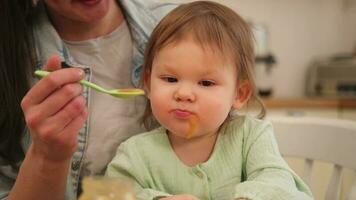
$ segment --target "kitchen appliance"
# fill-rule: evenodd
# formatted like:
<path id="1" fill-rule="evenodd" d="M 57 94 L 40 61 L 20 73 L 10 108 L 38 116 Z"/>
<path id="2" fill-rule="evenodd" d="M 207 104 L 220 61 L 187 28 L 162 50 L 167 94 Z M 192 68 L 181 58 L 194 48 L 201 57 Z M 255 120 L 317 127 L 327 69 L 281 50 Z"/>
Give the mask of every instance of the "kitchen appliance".
<path id="1" fill-rule="evenodd" d="M 342 55 L 315 61 L 312 64 L 308 69 L 306 87 L 306 94 L 309 96 L 332 97 L 347 97 L 356 98 L 356 56 L 351 55 Z"/>
<path id="2" fill-rule="evenodd" d="M 254 70 L 256 79 L 256 85 L 260 96 L 271 96 L 273 92 L 273 83 L 272 68 L 276 62 L 275 58 L 271 52 L 268 46 L 268 33 L 267 28 L 264 24 L 258 23 L 250 23 L 251 28 L 254 36 L 255 42 L 255 56 L 256 54 L 255 62 L 255 66 Z"/>

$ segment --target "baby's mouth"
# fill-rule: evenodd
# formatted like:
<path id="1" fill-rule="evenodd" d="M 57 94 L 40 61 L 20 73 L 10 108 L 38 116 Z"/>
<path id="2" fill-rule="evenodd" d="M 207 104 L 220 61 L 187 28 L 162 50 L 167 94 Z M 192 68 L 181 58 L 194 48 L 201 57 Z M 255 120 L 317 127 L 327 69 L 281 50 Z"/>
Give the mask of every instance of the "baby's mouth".
<path id="1" fill-rule="evenodd" d="M 172 112 L 174 115 L 175 116 L 178 118 L 187 119 L 194 114 L 191 113 L 193 112 L 191 112 L 187 110 L 178 109 L 174 109 Z"/>
<path id="2" fill-rule="evenodd" d="M 185 138 L 188 139 L 189 139 L 195 134 L 198 121 L 198 118 L 195 113 L 192 112 L 188 110 L 180 109 L 175 109 L 171 111 L 171 112 L 174 116 L 175 117 L 179 119 L 187 121 L 189 124 L 189 128 L 185 135 Z"/>

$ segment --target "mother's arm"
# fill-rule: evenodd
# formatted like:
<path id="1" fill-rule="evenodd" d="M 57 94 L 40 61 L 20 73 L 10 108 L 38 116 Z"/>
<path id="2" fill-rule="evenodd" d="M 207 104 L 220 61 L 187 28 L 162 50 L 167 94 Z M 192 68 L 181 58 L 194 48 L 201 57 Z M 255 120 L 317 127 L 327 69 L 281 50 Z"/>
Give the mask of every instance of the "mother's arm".
<path id="1" fill-rule="evenodd" d="M 27 152 L 24 160 L 21 166 L 14 185 L 8 196 L 8 200 L 31 199 L 42 200 L 55 199 L 63 200 L 65 195 L 66 182 L 72 155 L 73 155 L 77 146 L 77 134 L 87 118 L 87 109 L 85 105 L 85 99 L 81 96 L 82 88 L 78 82 L 84 75 L 82 70 L 76 69 L 66 69 L 60 70 L 60 60 L 58 56 L 52 56 L 44 67 L 44 70 L 55 71 L 48 76 L 42 79 L 30 89 L 23 99 L 21 104 L 27 125 L 30 131 L 32 139 L 32 143 Z"/>

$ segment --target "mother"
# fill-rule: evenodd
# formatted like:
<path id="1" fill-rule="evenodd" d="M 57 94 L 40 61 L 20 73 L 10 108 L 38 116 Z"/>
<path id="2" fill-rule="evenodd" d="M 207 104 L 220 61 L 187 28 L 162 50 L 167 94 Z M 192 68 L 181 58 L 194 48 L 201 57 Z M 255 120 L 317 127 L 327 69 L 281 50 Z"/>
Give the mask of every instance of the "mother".
<path id="1" fill-rule="evenodd" d="M 118 143 L 130 136 L 143 130 L 138 121 L 143 111 L 143 99 L 119 100 L 82 88 L 77 82 L 83 78 L 96 82 L 108 88 L 121 87 L 133 87 L 138 81 L 145 45 L 151 31 L 162 16 L 175 7 L 175 4 L 158 3 L 148 0 L 46 0 L 40 1 L 24 0 L 1 0 L 0 5 L 0 20 L 2 28 L 0 40 L 0 86 L 1 90 L 0 113 L 0 199 L 75 199 L 79 193 L 81 177 L 88 175 L 99 175 L 103 173 L 106 165 L 113 155 Z M 34 68 L 43 68 L 54 72 L 36 83 L 32 75 Z M 77 68 L 68 68 L 59 70 L 63 66 L 74 66 Z"/>

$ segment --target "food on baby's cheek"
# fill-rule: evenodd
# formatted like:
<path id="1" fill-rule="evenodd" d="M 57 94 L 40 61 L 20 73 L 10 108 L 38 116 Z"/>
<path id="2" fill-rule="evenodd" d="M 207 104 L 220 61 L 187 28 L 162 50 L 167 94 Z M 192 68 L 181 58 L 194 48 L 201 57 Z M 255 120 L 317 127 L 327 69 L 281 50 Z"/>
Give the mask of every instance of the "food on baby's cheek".
<path id="1" fill-rule="evenodd" d="M 198 121 L 196 116 L 192 115 L 189 119 L 188 121 L 189 123 L 189 129 L 186 135 L 186 139 L 190 139 L 193 135 L 196 130 L 197 122 Z"/>
<path id="2" fill-rule="evenodd" d="M 85 177 L 83 180 L 83 192 L 79 199 L 80 200 L 136 200 L 133 193 L 133 187 L 131 182 L 119 179 L 108 177 L 101 177 Z"/>

